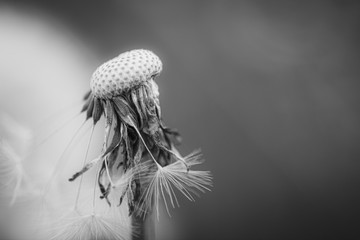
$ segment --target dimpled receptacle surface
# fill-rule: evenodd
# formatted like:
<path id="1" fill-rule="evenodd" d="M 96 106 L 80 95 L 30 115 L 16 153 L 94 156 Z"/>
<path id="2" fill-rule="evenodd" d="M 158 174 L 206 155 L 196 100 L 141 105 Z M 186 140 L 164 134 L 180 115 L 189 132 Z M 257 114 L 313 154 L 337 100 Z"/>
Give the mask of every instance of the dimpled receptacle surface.
<path id="1" fill-rule="evenodd" d="M 93 74 L 91 80 L 90 85 L 92 93 L 97 97 L 102 98 L 111 98 L 120 94 L 125 91 L 146 81 L 149 81 L 160 73 L 162 69 L 162 62 L 155 54 L 148 50 L 138 49 L 140 50 L 134 50 L 123 53 L 116 57 L 106 62 L 99 67 L 97 69 Z"/>

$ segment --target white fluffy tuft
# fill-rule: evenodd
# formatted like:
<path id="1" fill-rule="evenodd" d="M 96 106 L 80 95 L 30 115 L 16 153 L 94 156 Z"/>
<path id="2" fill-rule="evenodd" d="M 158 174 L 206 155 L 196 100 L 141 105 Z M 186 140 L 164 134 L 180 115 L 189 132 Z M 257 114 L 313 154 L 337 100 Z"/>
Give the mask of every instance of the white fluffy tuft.
<path id="1" fill-rule="evenodd" d="M 131 228 L 130 230 L 128 226 L 124 226 L 117 214 L 108 213 L 106 214 L 103 213 L 99 214 L 83 214 L 77 211 L 74 211 L 55 222 L 50 226 L 49 231 L 48 239 L 53 240 L 71 240 L 75 239 L 94 240 L 108 239 L 121 240 L 125 240 L 130 238 Z"/>
<path id="2" fill-rule="evenodd" d="M 212 184 L 212 177 L 209 171 L 202 171 L 188 170 L 189 167 L 202 163 L 200 152 L 196 151 L 181 159 L 176 161 L 175 162 L 164 167 L 157 167 L 155 171 L 143 173 L 143 178 L 146 179 L 148 186 L 141 197 L 139 209 L 141 215 L 146 215 L 146 213 L 150 211 L 153 205 L 157 215 L 158 220 L 159 218 L 159 202 L 161 198 L 163 199 L 167 212 L 170 216 L 169 203 L 173 207 L 179 206 L 178 200 L 175 192 L 178 191 L 188 199 L 191 201 L 195 201 L 193 195 L 198 195 L 199 190 L 201 192 L 209 191 Z M 152 162 L 148 163 L 152 165 Z"/>

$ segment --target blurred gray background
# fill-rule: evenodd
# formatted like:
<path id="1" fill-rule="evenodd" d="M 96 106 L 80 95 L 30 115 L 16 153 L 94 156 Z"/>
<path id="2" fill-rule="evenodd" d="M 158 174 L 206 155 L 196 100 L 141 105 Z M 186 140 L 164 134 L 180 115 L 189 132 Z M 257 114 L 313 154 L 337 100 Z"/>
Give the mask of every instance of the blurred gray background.
<path id="1" fill-rule="evenodd" d="M 125 1 L 115 0 L 81 1 L 9 1 L 0 1 L 1 13 L 14 12 L 39 16 L 47 24 L 51 23 L 53 33 L 65 33 L 82 51 L 81 59 L 67 59 L 84 67 L 86 73 L 74 81 L 75 89 L 68 87 L 79 100 L 87 90 L 89 78 L 98 65 L 122 52 L 135 48 L 149 48 L 163 59 L 164 69 L 158 80 L 164 120 L 168 125 L 179 129 L 184 140 L 181 150 L 184 154 L 201 147 L 206 160 L 200 169 L 211 170 L 214 176 L 213 192 L 203 194 L 194 204 L 183 199 L 180 209 L 173 210 L 172 219 L 163 219 L 164 229 L 171 221 L 171 239 L 360 239 L 360 146 L 360 133 L 359 80 L 360 4 L 356 1 Z M 36 120 L 26 104 L 25 96 L 31 97 L 45 90 L 40 86 L 38 92 L 19 94 L 16 87 L 6 89 L 4 84 L 0 107 L 20 118 L 25 118 L 35 124 Z M 44 101 L 51 100 L 50 98 L 37 101 L 30 108 L 40 108 Z M 8 47 L 18 48 L 22 41 L 27 42 L 26 36 Z M 38 38 L 45 45 L 54 40 Z M 65 96 L 54 89 L 54 93 L 58 99 Z M 68 64 L 66 60 L 56 65 Z"/>

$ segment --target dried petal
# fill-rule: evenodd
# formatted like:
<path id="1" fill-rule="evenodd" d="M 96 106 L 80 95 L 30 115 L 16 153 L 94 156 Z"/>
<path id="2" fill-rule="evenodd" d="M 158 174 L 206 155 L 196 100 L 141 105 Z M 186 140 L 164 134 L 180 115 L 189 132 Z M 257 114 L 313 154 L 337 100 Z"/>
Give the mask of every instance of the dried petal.
<path id="1" fill-rule="evenodd" d="M 96 125 L 97 121 L 98 122 L 102 115 L 104 110 L 102 105 L 101 100 L 95 97 L 94 100 L 94 106 L 92 116 L 93 120 L 93 124 Z"/>

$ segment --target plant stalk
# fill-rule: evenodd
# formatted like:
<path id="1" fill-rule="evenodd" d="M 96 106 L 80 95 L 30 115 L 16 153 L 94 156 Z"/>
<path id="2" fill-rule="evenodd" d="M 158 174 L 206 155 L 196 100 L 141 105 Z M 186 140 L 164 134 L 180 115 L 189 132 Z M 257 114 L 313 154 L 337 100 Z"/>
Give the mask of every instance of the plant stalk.
<path id="1" fill-rule="evenodd" d="M 154 214 L 152 213 L 148 213 L 145 218 L 136 214 L 132 214 L 132 225 L 134 233 L 132 237 L 132 240 L 156 240 Z"/>

